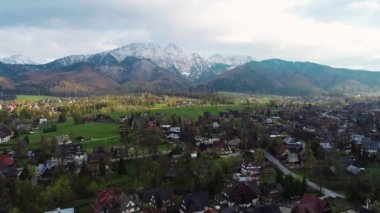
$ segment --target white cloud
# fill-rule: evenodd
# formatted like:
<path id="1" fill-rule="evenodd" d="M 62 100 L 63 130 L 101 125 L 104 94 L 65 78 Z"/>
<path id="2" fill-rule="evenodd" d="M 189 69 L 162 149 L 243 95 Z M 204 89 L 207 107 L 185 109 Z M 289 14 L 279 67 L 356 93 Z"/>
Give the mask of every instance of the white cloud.
<path id="1" fill-rule="evenodd" d="M 263 59 L 275 57 L 292 60 L 308 60 L 342 67 L 360 67 L 380 70 L 380 61 L 377 56 L 380 51 L 380 27 L 370 21 L 377 17 L 380 3 L 374 0 L 322 0 L 318 1 L 308 0 L 163 0 L 111 0 L 107 1 L 95 0 L 65 0 L 56 0 L 53 5 L 49 0 L 38 0 L 28 8 L 23 4 L 17 7 L 16 3 L 0 3 L 0 56 L 19 53 L 43 63 L 47 58 L 56 58 L 72 54 L 84 54 L 111 49 L 119 46 L 138 41 L 144 42 L 149 41 L 163 44 L 175 43 L 187 50 L 210 54 L 217 52 L 233 54 L 249 54 L 256 58 Z"/>
<path id="2" fill-rule="evenodd" d="M 360 0 L 362 1 L 351 2 L 347 7 L 350 9 L 362 12 L 379 12 L 380 10 L 380 2 L 376 0 Z"/>

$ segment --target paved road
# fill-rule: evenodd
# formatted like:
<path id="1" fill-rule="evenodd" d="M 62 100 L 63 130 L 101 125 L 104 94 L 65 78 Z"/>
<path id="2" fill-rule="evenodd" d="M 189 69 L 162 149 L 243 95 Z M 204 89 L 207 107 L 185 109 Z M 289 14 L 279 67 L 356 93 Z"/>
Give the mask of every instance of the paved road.
<path id="1" fill-rule="evenodd" d="M 128 157 L 123 157 L 123 160 L 127 160 L 140 159 L 144 158 L 153 157 L 154 155 L 144 154 L 146 155 L 138 155 L 137 158 L 133 155 Z M 155 155 L 156 156 L 160 156 L 167 155 L 172 151 L 168 150 L 166 151 L 159 152 L 158 154 Z M 121 159 L 119 158 L 113 158 L 112 157 L 111 162 L 117 162 Z"/>
<path id="2" fill-rule="evenodd" d="M 272 155 L 266 151 L 264 151 L 264 156 L 277 167 L 280 171 L 286 175 L 291 175 L 294 177 L 298 177 L 298 175 L 291 171 L 286 167 L 278 160 Z M 307 179 L 306 182 L 309 187 L 314 189 L 320 191 L 326 196 L 334 198 L 344 198 L 344 196 L 338 193 L 324 187 L 319 187 L 321 186 Z"/>
<path id="3" fill-rule="evenodd" d="M 81 142 L 82 143 L 87 143 L 95 141 L 105 140 L 118 138 L 121 136 L 112 136 L 112 137 L 98 138 L 91 139 L 87 141 Z"/>

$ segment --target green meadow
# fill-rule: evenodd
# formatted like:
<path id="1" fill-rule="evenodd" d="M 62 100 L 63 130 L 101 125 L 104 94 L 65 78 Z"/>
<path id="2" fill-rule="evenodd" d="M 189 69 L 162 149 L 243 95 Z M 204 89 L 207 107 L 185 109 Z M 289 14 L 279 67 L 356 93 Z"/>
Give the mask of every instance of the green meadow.
<path id="1" fill-rule="evenodd" d="M 74 138 L 83 137 L 84 139 L 83 145 L 85 149 L 89 151 L 95 147 L 99 146 L 103 146 L 107 147 L 121 145 L 121 141 L 119 133 L 119 128 L 118 117 L 123 115 L 130 114 L 130 110 L 125 112 L 116 112 L 108 114 L 116 121 L 112 122 L 100 123 L 94 122 L 83 124 L 75 124 L 72 117 L 67 117 L 67 121 L 63 123 L 57 123 L 57 132 L 43 133 L 44 125 L 34 132 L 28 135 L 31 143 L 31 147 L 36 148 L 41 140 L 42 135 L 48 139 L 50 139 L 55 136 L 66 135 L 70 135 Z M 143 112 L 153 113 L 160 113 L 166 116 L 170 116 L 174 114 L 183 118 L 195 120 L 205 112 L 207 111 L 216 116 L 220 112 L 232 109 L 236 110 L 241 108 L 245 105 L 231 104 L 229 105 L 206 105 L 186 107 L 155 108 Z M 168 146 L 162 143 L 159 148 L 160 151 L 167 150 Z M 12 142 L 3 146 L 11 146 L 16 141 L 13 138 Z M 34 96 L 28 96 L 26 97 L 21 97 L 21 100 L 28 100 L 27 98 Z M 49 97 L 47 96 L 37 96 L 40 97 Z"/>
<path id="2" fill-rule="evenodd" d="M 43 133 L 43 126 L 37 131 L 35 133 L 29 134 L 29 138 L 31 142 L 32 146 L 37 146 L 43 134 L 46 138 L 53 138 L 54 136 L 65 135 L 71 135 L 75 138 L 78 137 L 82 137 L 86 140 L 83 144 L 86 149 L 90 149 L 100 145 L 109 146 L 120 145 L 120 138 L 118 130 L 119 124 L 111 122 L 103 123 L 98 123 L 74 124 L 72 117 L 68 117 L 66 123 L 58 123 L 56 132 L 47 133 Z"/>
<path id="3" fill-rule="evenodd" d="M 235 110 L 241 109 L 244 105 L 234 104 L 228 104 L 224 105 L 203 105 L 199 106 L 179 107 L 157 108 L 152 109 L 144 111 L 144 112 L 151 113 L 160 113 L 166 116 L 170 116 L 174 114 L 183 118 L 192 119 L 196 119 L 200 116 L 205 112 L 209 112 L 213 115 L 217 115 L 220 112 L 226 111 L 230 109 Z M 110 116 L 115 119 L 116 119 L 120 116 L 127 115 L 125 114 L 130 114 L 130 112 L 113 112 L 115 113 L 110 113 Z"/>
<path id="4" fill-rule="evenodd" d="M 48 96 L 32 95 L 17 95 L 16 98 L 16 102 L 23 103 L 21 102 L 33 101 L 37 101 L 47 99 L 59 99 L 59 97 L 52 96 Z"/>

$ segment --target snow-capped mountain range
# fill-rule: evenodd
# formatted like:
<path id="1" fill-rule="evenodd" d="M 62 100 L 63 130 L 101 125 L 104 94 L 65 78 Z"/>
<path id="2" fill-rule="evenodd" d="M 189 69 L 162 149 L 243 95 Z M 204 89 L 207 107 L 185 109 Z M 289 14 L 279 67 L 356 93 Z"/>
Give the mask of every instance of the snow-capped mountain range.
<path id="1" fill-rule="evenodd" d="M 20 55 L 10 55 L 12 56 L 0 58 L 0 62 L 10 64 L 37 64 L 34 61 L 27 59 Z"/>
<path id="2" fill-rule="evenodd" d="M 219 54 L 216 54 L 210 57 L 203 57 L 197 53 L 186 53 L 180 48 L 173 44 L 169 44 L 165 46 L 160 46 L 159 44 L 151 43 L 132 43 L 122 47 L 107 51 L 88 55 L 74 55 L 55 60 L 52 63 L 58 66 L 68 66 L 76 63 L 89 61 L 95 59 L 99 61 L 104 60 L 110 60 L 110 56 L 120 62 L 129 56 L 148 59 L 150 60 L 159 66 L 174 72 L 178 72 L 194 80 L 198 79 L 203 73 L 213 71 L 212 67 L 217 64 L 222 64 L 230 67 L 244 64 L 254 59 L 249 56 L 223 56 Z"/>

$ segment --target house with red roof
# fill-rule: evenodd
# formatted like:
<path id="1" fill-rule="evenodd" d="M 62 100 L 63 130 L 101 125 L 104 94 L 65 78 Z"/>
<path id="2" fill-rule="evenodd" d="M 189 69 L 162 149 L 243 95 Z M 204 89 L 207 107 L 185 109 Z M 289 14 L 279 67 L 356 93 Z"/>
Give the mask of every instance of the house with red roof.
<path id="1" fill-rule="evenodd" d="M 7 154 L 3 154 L 1 155 L 0 156 L 0 179 L 3 178 L 17 178 L 18 173 L 15 162 L 11 156 Z"/>
<path id="2" fill-rule="evenodd" d="M 304 194 L 299 203 L 299 204 L 292 209 L 291 213 L 331 213 L 332 211 L 330 207 L 330 206 L 326 200 L 323 200 L 314 195 L 308 194 Z"/>

